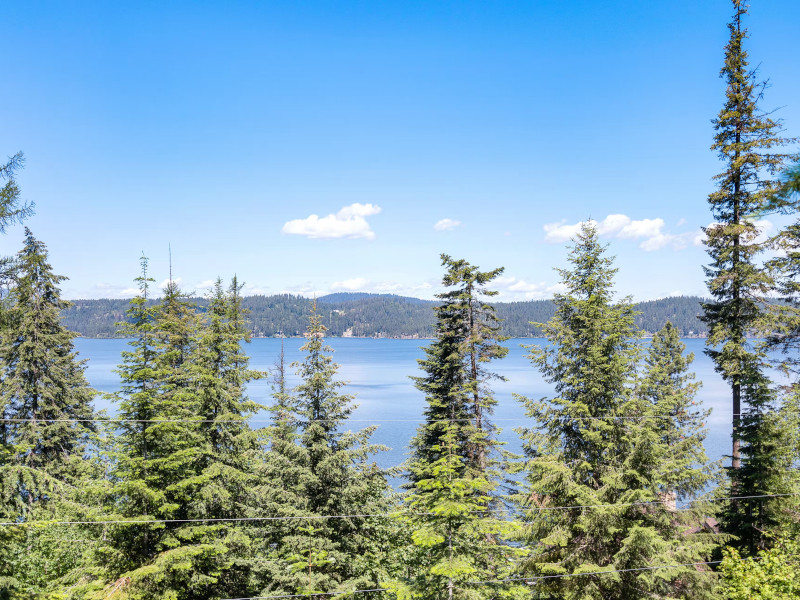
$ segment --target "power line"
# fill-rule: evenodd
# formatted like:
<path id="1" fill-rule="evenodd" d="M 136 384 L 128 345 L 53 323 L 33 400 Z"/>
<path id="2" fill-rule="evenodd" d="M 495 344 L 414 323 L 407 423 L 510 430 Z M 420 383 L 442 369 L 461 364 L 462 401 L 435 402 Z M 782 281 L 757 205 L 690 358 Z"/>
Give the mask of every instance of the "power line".
<path id="1" fill-rule="evenodd" d="M 373 589 L 349 590 L 334 592 L 299 594 L 287 594 L 277 595 L 257 596 L 237 598 L 229 598 L 223 600 L 255 600 L 270 599 L 289 598 L 310 597 L 329 596 L 360 593 L 377 592 L 386 592 L 390 590 L 384 588 L 371 588 Z"/>
<path id="2" fill-rule="evenodd" d="M 427 420 L 422 418 L 408 419 L 290 419 L 279 420 L 262 418 L 256 419 L 245 417 L 234 419 L 145 419 L 121 418 L 26 418 L 0 417 L 0 422 L 17 423 L 39 422 L 44 423 L 151 423 L 155 424 L 168 423 L 191 423 L 195 424 L 258 423 L 288 422 L 303 423 L 325 422 L 384 423 L 424 423 L 429 424 L 455 422 L 472 422 L 473 418 Z M 574 420 L 624 420 L 671 419 L 699 418 L 701 414 L 684 414 L 682 415 L 640 415 L 636 416 L 616 415 L 604 415 L 566 416 Z M 491 422 L 523 422 L 532 421 L 527 417 L 513 417 L 509 418 L 493 418 Z M 749 413 L 735 413 L 731 416 L 749 416 Z M 784 412 L 783 414 L 800 414 L 800 412 Z"/>
<path id="3" fill-rule="evenodd" d="M 17 522 L 0 522 L 0 526 L 58 525 L 144 525 L 167 524 L 196 523 L 218 523 L 241 522 L 304 520 L 314 520 L 381 517 L 390 518 L 398 514 L 406 514 L 400 511 L 386 513 L 362 514 L 322 515 L 268 517 L 245 517 L 211 518 L 173 519 L 140 519 L 118 520 L 111 519 L 107 520 L 83 521 L 39 521 Z M 415 513 L 421 516 L 432 514 L 430 513 Z"/>
<path id="4" fill-rule="evenodd" d="M 401 515 L 424 516 L 434 516 L 438 513 L 428 512 L 418 512 L 402 510 L 383 513 L 347 514 L 331 515 L 312 515 L 249 517 L 174 519 L 137 519 L 78 521 L 54 521 L 0 522 L 0 526 L 67 525 L 146 525 L 169 524 L 204 523 L 266 522 L 315 520 L 357 518 L 390 518 Z M 562 510 L 593 509 L 598 508 L 624 507 L 642 505 L 669 504 L 669 500 L 622 503 L 597 504 L 550 507 L 530 507 L 525 509 L 520 512 Z M 800 492 L 795 493 L 769 494 L 700 499 L 689 502 L 693 503 L 718 502 L 722 501 L 787 497 L 798 496 Z M 485 513 L 490 509 L 482 509 L 464 512 L 474 513 Z M 689 510 L 683 507 L 675 510 Z M 503 512 L 513 512 L 507 510 Z"/>

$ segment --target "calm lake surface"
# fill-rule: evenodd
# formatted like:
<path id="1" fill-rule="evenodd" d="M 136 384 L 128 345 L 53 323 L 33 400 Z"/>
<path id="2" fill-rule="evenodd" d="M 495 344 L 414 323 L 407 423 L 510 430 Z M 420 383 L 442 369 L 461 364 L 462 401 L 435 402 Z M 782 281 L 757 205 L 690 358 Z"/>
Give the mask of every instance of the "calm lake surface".
<path id="1" fill-rule="evenodd" d="M 384 467 L 398 465 L 406 459 L 408 444 L 420 422 L 425 402 L 422 393 L 416 390 L 409 376 L 421 375 L 417 362 L 424 354 L 422 349 L 429 341 L 419 340 L 332 338 L 326 341 L 334 350 L 334 359 L 340 366 L 338 379 L 349 383 L 342 391 L 356 395 L 357 408 L 352 415 L 349 428 L 357 430 L 370 425 L 379 426 L 371 439 L 392 449 L 377 455 L 376 461 Z M 552 395 L 552 388 L 531 365 L 521 344 L 544 344 L 542 339 L 511 339 L 504 344 L 510 349 L 507 357 L 493 363 L 493 370 L 508 380 L 493 383 L 498 403 L 493 419 L 502 430 L 500 437 L 511 451 L 520 451 L 520 441 L 513 429 L 527 424 L 522 407 L 512 394 L 540 398 Z M 685 339 L 686 352 L 694 352 L 695 358 L 692 369 L 703 384 L 697 397 L 703 406 L 713 410 L 707 424 L 706 452 L 711 460 L 717 460 L 730 451 L 731 405 L 729 388 L 714 371 L 712 362 L 703 353 L 705 339 Z M 86 375 L 91 385 L 100 392 L 112 394 L 119 391 L 119 378 L 115 371 L 120 360 L 120 353 L 128 348 L 126 340 L 77 338 L 75 344 L 81 358 L 88 359 Z M 267 370 L 273 367 L 280 352 L 281 340 L 273 338 L 253 339 L 246 347 L 253 369 Z M 268 379 L 250 382 L 248 390 L 251 399 L 269 405 L 271 388 Z M 304 359 L 304 353 L 299 351 L 305 340 L 297 338 L 287 338 L 284 343 L 287 364 Z M 97 409 L 106 409 L 111 416 L 117 412 L 116 402 L 99 396 L 96 401 Z M 262 413 L 253 417 L 253 427 L 267 425 L 269 413 Z M 298 381 L 293 369 L 289 369 L 291 386 Z"/>

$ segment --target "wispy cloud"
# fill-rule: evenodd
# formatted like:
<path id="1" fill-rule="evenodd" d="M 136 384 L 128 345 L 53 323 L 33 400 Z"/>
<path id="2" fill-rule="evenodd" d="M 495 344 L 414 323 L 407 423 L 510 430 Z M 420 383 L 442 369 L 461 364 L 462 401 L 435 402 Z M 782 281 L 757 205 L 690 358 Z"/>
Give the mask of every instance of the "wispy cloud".
<path id="1" fill-rule="evenodd" d="M 506 276 L 498 278 L 491 283 L 491 287 L 499 292 L 497 298 L 502 301 L 525 300 L 531 300 L 552 298 L 555 293 L 559 293 L 565 291 L 564 285 L 560 283 L 554 284 L 548 284 L 544 282 L 534 283 L 530 282 L 511 276 Z"/>
<path id="2" fill-rule="evenodd" d="M 318 297 L 329 293 L 325 290 L 320 289 L 309 282 L 306 283 L 288 286 L 280 290 L 277 294 L 285 294 L 298 295 L 308 297 Z"/>
<path id="3" fill-rule="evenodd" d="M 364 277 L 355 277 L 331 283 L 329 292 L 359 292 L 383 294 L 392 294 L 416 297 L 429 297 L 434 286 L 431 282 L 423 282 L 418 284 L 384 280 L 380 281 L 371 280 Z"/>
<path id="4" fill-rule="evenodd" d="M 358 277 L 332 283 L 331 289 L 334 291 L 362 291 L 370 283 L 366 278 Z"/>
<path id="5" fill-rule="evenodd" d="M 286 222 L 282 229 L 282 233 L 294 235 L 301 235 L 311 238 L 354 238 L 374 239 L 375 235 L 365 217 L 376 215 L 382 211 L 378 205 L 354 203 L 341 209 L 336 213 L 323 217 L 313 214 L 304 219 L 297 219 Z"/>
<path id="6" fill-rule="evenodd" d="M 162 289 L 166 288 L 169 283 L 170 283 L 170 279 L 166 278 L 157 286 Z M 178 277 L 177 278 L 173 278 L 172 281 L 179 286 L 182 282 L 182 278 Z"/>
<path id="7" fill-rule="evenodd" d="M 196 290 L 201 291 L 211 290 L 215 286 L 216 280 L 212 279 L 207 279 L 196 284 L 195 287 Z"/>
<path id="8" fill-rule="evenodd" d="M 664 231 L 665 221 L 660 218 L 634 220 L 623 214 L 611 214 L 601 221 L 587 220 L 597 228 L 598 235 L 622 239 L 640 240 L 639 247 L 643 250 L 649 252 L 668 247 L 679 250 L 698 243 L 699 229 L 680 233 L 673 233 Z M 580 229 L 582 223 L 567 224 L 563 221 L 544 225 L 545 235 L 545 241 L 551 243 L 562 243 L 574 237 Z"/>
<path id="9" fill-rule="evenodd" d="M 451 230 L 463 224 L 460 221 L 448 218 L 444 218 L 434 224 L 434 229 L 437 231 L 442 231 Z"/>
<path id="10" fill-rule="evenodd" d="M 769 219 L 759 219 L 751 221 L 756 228 L 757 234 L 753 240 L 748 241 L 748 243 L 762 243 L 766 241 L 773 229 L 774 225 Z M 695 236 L 693 240 L 694 245 L 700 246 L 704 244 L 707 237 L 705 232 L 701 230 Z M 706 230 L 720 225 L 721 224 L 717 222 L 710 222 L 705 228 Z"/>
<path id="11" fill-rule="evenodd" d="M 136 297 L 140 293 L 138 288 L 125 285 L 115 285 L 104 282 L 100 282 L 93 285 L 88 292 L 84 291 L 78 294 L 71 292 L 65 295 L 72 299 L 110 298 L 124 299 Z"/>

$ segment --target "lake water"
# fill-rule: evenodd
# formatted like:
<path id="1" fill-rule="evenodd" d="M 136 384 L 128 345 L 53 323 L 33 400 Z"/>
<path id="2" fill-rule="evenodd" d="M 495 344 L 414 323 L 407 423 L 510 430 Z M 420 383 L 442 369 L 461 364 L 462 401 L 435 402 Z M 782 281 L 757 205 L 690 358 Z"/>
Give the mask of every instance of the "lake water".
<path id="1" fill-rule="evenodd" d="M 356 395 L 357 408 L 352 415 L 349 427 L 354 430 L 373 424 L 379 427 L 371 440 L 392 449 L 377 455 L 376 460 L 383 467 L 398 465 L 406 459 L 408 444 L 420 423 L 425 403 L 423 395 L 414 386 L 410 376 L 422 375 L 416 360 L 425 356 L 422 349 L 429 341 L 419 340 L 332 338 L 325 341 L 334 349 L 334 359 L 340 366 L 338 379 L 349 383 L 343 390 Z M 492 420 L 502 429 L 500 437 L 510 451 L 520 451 L 520 442 L 513 429 L 527 424 L 523 408 L 511 395 L 516 394 L 537 398 L 552 395 L 552 388 L 531 365 L 522 344 L 543 344 L 544 339 L 508 340 L 505 344 L 510 350 L 507 357 L 492 364 L 493 370 L 508 380 L 492 384 L 498 403 Z M 704 339 L 685 339 L 687 351 L 696 354 L 692 368 L 703 385 L 697 397 L 705 408 L 712 408 L 705 448 L 710 459 L 715 460 L 730 452 L 731 404 L 729 388 L 714 371 L 712 361 L 703 354 Z M 126 340 L 77 338 L 75 344 L 81 358 L 88 359 L 87 379 L 98 392 L 113 393 L 119 391 L 119 378 L 115 371 L 120 360 L 120 352 L 128 348 Z M 253 369 L 266 370 L 273 366 L 280 352 L 281 340 L 273 338 L 254 339 L 246 348 Z M 270 404 L 271 387 L 268 379 L 249 383 L 248 390 L 250 398 L 264 404 Z M 304 339 L 288 338 L 284 340 L 286 363 L 303 360 L 304 354 L 299 349 Z M 99 396 L 95 405 L 112 415 L 116 413 L 115 402 Z M 267 425 L 269 413 L 262 413 L 253 418 L 253 427 Z M 288 369 L 290 386 L 298 381 L 292 369 Z"/>

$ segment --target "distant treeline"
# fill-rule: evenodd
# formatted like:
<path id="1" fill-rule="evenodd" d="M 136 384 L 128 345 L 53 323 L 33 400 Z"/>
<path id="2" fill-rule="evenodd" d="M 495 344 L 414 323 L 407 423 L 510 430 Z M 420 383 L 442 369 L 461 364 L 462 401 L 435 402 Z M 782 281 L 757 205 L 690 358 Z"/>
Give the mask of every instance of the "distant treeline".
<path id="1" fill-rule="evenodd" d="M 432 337 L 436 302 L 387 294 L 338 293 L 318 298 L 318 309 L 331 336 L 381 337 Z M 254 337 L 272 337 L 277 335 L 300 336 L 306 329 L 309 313 L 313 300 L 299 296 L 285 294 L 268 296 L 252 296 L 243 298 L 243 307 L 249 311 L 249 319 Z M 657 331 L 670 320 L 683 337 L 707 334 L 707 328 L 699 319 L 701 297 L 671 297 L 637 304 L 636 309 L 641 312 L 636 318 L 637 327 L 648 333 Z M 67 328 L 85 337 L 105 338 L 118 337 L 116 323 L 124 320 L 129 301 L 122 299 L 74 300 L 72 306 L 62 311 L 62 321 Z M 554 305 L 549 299 L 495 304 L 498 315 L 503 321 L 503 334 L 512 337 L 537 337 L 542 334 L 531 322 L 547 322 L 554 314 Z M 207 300 L 199 297 L 196 301 L 201 311 L 207 306 Z"/>

